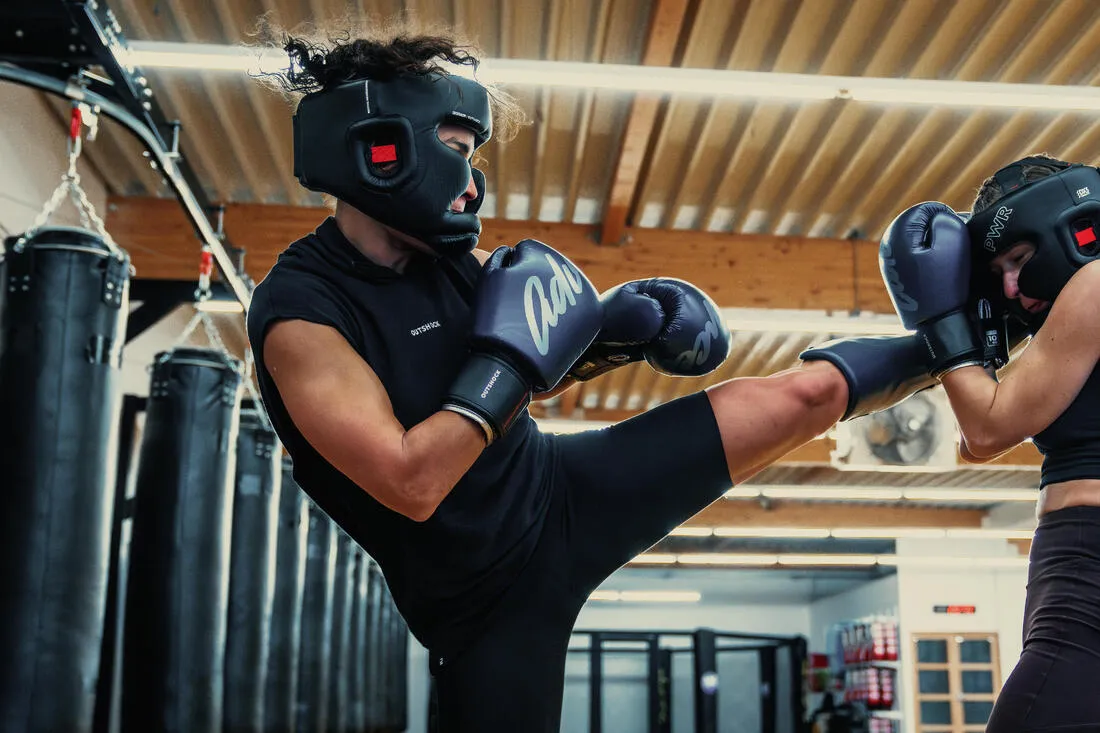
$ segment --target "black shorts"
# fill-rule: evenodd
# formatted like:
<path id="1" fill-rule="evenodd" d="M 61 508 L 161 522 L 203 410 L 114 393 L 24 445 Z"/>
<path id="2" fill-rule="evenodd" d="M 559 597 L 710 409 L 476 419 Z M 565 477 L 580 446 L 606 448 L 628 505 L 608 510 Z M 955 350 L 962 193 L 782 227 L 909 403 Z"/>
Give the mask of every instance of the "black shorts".
<path id="1" fill-rule="evenodd" d="M 587 598 L 607 577 L 723 494 L 731 484 L 716 420 L 706 394 L 698 393 L 666 403 L 641 415 L 605 429 L 557 437 L 552 468 L 552 495 L 545 525 L 531 560 L 493 613 L 486 630 L 455 658 L 441 658 L 429 650 L 429 666 L 435 681 L 439 733 L 506 731 L 559 733 L 567 647 L 576 617 Z"/>
<path id="2" fill-rule="evenodd" d="M 987 733 L 1037 733 L 1045 731 L 1100 731 L 1100 507 L 1073 507 L 1053 512 L 1041 518 L 1031 547 L 1027 599 L 1025 604 L 1023 649 L 1020 659 L 1002 689 L 987 727 Z"/>

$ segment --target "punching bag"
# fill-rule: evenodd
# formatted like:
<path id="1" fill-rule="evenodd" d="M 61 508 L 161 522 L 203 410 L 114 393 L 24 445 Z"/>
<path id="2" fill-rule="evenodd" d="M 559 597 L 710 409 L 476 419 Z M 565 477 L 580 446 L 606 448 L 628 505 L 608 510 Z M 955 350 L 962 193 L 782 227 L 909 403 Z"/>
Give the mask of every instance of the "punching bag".
<path id="1" fill-rule="evenodd" d="M 352 539 L 343 532 L 339 532 L 335 574 L 332 613 L 332 637 L 331 664 L 329 674 L 329 695 L 328 730 L 337 733 L 343 733 L 347 728 L 347 717 L 350 676 L 349 655 L 353 593 L 353 581 L 355 552 L 359 548 Z"/>
<path id="2" fill-rule="evenodd" d="M 223 695 L 231 518 L 242 365 L 218 350 L 179 348 L 158 354 L 153 369 L 136 481 L 123 640 L 122 733 L 222 731 Z"/>
<path id="3" fill-rule="evenodd" d="M 367 630 L 368 653 L 366 702 L 365 707 L 366 729 L 373 732 L 383 730 L 385 721 L 385 639 L 383 631 L 384 620 L 383 615 L 385 600 L 389 593 L 380 566 L 372 562 L 369 569 Z"/>
<path id="4" fill-rule="evenodd" d="M 272 610 L 268 644 L 268 658 L 263 729 L 269 733 L 286 733 L 294 730 L 298 691 L 299 659 L 303 588 L 309 523 L 308 502 L 304 494 L 293 479 L 292 464 L 289 458 L 282 458 L 282 482 L 279 500 L 278 531 Z"/>
<path id="5" fill-rule="evenodd" d="M 383 617 L 384 680 L 383 729 L 389 731 L 400 731 L 407 727 L 407 666 L 408 633 L 406 623 L 397 608 L 391 595 L 387 592 L 383 598 Z"/>
<path id="6" fill-rule="evenodd" d="M 381 667 L 381 672 L 379 676 L 379 688 L 380 704 L 379 710 L 380 730 L 389 732 L 393 730 L 393 710 L 392 697 L 396 683 L 394 678 L 395 670 L 394 650 L 392 628 L 392 615 L 393 607 L 388 589 L 381 594 L 379 613 L 379 631 L 380 639 L 378 650 Z"/>
<path id="7" fill-rule="evenodd" d="M 226 632 L 224 721 L 226 733 L 260 733 L 263 719 L 269 630 L 271 621 L 274 565 L 276 552 L 278 500 L 281 486 L 281 453 L 276 434 L 268 428 L 257 411 L 241 409 L 236 454 L 236 478 L 233 499 L 227 628 Z"/>
<path id="8" fill-rule="evenodd" d="M 338 527 L 318 506 L 310 504 L 306 567 L 302 607 L 297 724 L 297 733 L 328 733 L 327 721 L 329 690 L 329 677 L 332 635 L 332 614 Z"/>
<path id="9" fill-rule="evenodd" d="M 15 238 L 6 239 L 0 336 L 0 480 L 3 486 L 3 508 L 0 512 L 0 584 L 5 598 L 0 605 L 0 732 L 64 731 L 80 733 L 91 730 L 105 610 L 120 404 L 119 373 L 128 307 L 130 264 L 125 253 L 113 254 L 102 238 L 87 230 L 69 227 L 42 228 L 20 245 Z"/>
<path id="10" fill-rule="evenodd" d="M 405 620 L 391 597 L 391 615 L 393 651 L 391 657 L 393 665 L 391 674 L 393 678 L 395 687 L 391 690 L 390 697 L 392 707 L 390 717 L 393 724 L 393 730 L 400 731 L 406 730 L 408 723 L 408 653 L 409 631 Z"/>
<path id="11" fill-rule="evenodd" d="M 367 630 L 369 569 L 370 559 L 361 548 L 356 547 L 353 581 L 352 617 L 350 625 L 349 654 L 348 727 L 357 733 L 364 731 L 366 727 L 365 709 L 367 650 Z"/>

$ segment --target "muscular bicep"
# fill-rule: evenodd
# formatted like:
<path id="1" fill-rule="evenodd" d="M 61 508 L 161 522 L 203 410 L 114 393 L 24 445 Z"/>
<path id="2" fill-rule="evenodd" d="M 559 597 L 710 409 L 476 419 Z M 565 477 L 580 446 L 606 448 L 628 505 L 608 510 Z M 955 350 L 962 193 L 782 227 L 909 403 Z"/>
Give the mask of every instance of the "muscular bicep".
<path id="1" fill-rule="evenodd" d="M 384 504 L 399 510 L 399 499 L 372 488 L 387 485 L 386 472 L 397 469 L 401 457 L 398 453 L 404 429 L 394 415 L 391 402 L 377 375 L 335 328 L 299 320 L 277 322 L 269 328 L 263 344 L 264 362 L 296 427 L 317 451 L 336 468 L 368 491 Z M 377 479 L 365 485 L 364 477 L 372 474 Z"/>
<path id="2" fill-rule="evenodd" d="M 453 412 L 440 411 L 406 430 L 394 414 L 392 403 L 381 380 L 335 328 L 295 319 L 275 323 L 268 331 L 263 346 L 264 362 L 296 427 L 324 459 L 385 506 L 419 522 L 428 519 L 484 449 L 484 434 L 475 423 Z"/>

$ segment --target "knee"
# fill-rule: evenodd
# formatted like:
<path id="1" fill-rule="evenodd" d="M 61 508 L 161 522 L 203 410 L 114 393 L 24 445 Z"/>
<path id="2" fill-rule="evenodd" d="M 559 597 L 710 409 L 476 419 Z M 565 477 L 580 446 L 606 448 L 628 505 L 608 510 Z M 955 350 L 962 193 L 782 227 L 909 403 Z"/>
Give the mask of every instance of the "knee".
<path id="1" fill-rule="evenodd" d="M 787 388 L 792 396 L 811 409 L 827 408 L 831 413 L 838 410 L 842 412 L 846 409 L 849 395 L 849 390 L 847 382 L 839 370 L 830 363 L 822 361 L 804 362 L 805 363 L 787 374 L 788 380 Z"/>

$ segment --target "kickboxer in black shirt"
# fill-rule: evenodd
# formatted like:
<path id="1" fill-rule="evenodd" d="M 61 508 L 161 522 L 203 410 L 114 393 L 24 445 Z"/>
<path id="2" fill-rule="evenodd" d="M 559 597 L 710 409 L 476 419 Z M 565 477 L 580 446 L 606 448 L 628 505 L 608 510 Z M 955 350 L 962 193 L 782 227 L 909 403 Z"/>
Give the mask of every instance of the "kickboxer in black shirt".
<path id="1" fill-rule="evenodd" d="M 661 277 L 627 283 L 601 294 L 553 244 L 526 240 L 490 253 L 477 249 L 485 181 L 470 159 L 492 134 L 493 117 L 506 118 L 517 108 L 505 95 L 443 68 L 475 61 L 446 37 L 406 36 L 382 42 L 359 39 L 321 47 L 290 39 L 291 70 L 282 80 L 289 90 L 305 93 L 294 116 L 295 174 L 304 186 L 335 198 L 335 214 L 285 250 L 255 291 L 247 321 L 262 397 L 294 464 L 295 481 L 380 564 L 394 599 L 414 635 L 429 651 L 444 731 L 555 731 L 559 726 L 567 645 L 575 619 L 588 596 L 604 579 L 731 488 L 841 420 L 892 404 L 930 383 L 912 337 L 850 339 L 806 352 L 802 366 L 772 376 L 731 380 L 665 404 L 609 428 L 570 435 L 542 434 L 526 406 L 623 364 L 644 360 L 666 374 L 696 376 L 715 370 L 729 354 L 730 335 L 712 300 L 689 283 Z"/>

